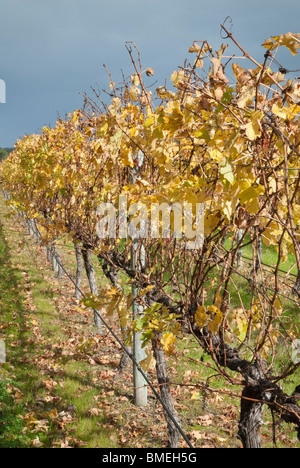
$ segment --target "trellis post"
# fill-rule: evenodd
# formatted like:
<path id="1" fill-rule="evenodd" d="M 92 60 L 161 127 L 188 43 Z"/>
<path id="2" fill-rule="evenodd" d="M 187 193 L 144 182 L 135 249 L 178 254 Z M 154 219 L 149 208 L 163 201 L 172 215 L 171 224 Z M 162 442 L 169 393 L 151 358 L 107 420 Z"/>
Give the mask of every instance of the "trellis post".
<path id="1" fill-rule="evenodd" d="M 134 363 L 133 368 L 134 394 L 134 403 L 138 406 L 143 406 L 147 405 L 147 382 L 139 371 L 137 366 Z M 145 249 L 143 245 L 139 246 L 139 242 L 137 237 L 133 236 L 133 232 L 130 233 L 132 239 L 131 254 L 131 268 L 134 273 L 136 272 L 138 268 L 145 266 Z M 147 357 L 145 351 L 142 347 L 141 333 L 133 330 L 133 354 L 136 362 L 139 363 Z M 139 150 L 136 160 L 136 165 L 132 170 L 132 182 L 134 185 L 139 175 L 139 169 L 143 163 L 143 153 Z M 144 308 L 135 300 L 133 300 L 132 308 L 133 318 L 135 320 L 139 320 L 143 315 Z M 132 295 L 134 299 L 137 298 L 138 292 L 138 288 L 134 281 L 132 284 Z M 144 228 L 140 225 L 141 230 Z"/>

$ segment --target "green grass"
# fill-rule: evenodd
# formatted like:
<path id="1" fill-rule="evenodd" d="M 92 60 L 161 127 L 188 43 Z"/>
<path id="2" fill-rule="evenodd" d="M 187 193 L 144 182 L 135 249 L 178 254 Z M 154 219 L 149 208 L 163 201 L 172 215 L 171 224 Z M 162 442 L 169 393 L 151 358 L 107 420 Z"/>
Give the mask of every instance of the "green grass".
<path id="1" fill-rule="evenodd" d="M 7 418 L 13 418 L 15 412 L 22 409 L 23 416 L 27 411 L 27 405 L 31 404 L 33 400 L 34 390 L 38 383 L 39 375 L 35 368 L 28 363 L 24 365 L 24 361 L 27 355 L 36 353 L 36 348 L 34 342 L 31 338 L 29 314 L 24 305 L 25 298 L 22 293 L 24 284 L 21 271 L 12 266 L 9 248 L 4 236 L 2 225 L 0 231 L 0 283 L 1 297 L 0 304 L 1 308 L 0 317 L 0 324 L 1 338 L 5 340 L 7 356 L 7 363 L 1 365 L 0 370 L 0 375 L 5 379 L 10 379 L 12 375 L 15 383 L 24 396 L 21 406 L 14 406 Z"/>
<path id="2" fill-rule="evenodd" d="M 267 264 L 271 267 L 275 267 L 277 263 L 278 253 L 276 247 L 272 245 L 267 247 L 262 240 L 262 259 L 263 267 L 267 268 Z M 251 244 L 247 245 L 250 240 L 249 234 L 244 239 L 243 243 L 244 247 L 242 249 L 243 262 L 249 265 L 249 270 L 251 270 L 253 266 L 253 249 Z M 295 258 L 293 254 L 289 253 L 287 257 L 286 261 L 281 260 L 279 264 L 279 269 L 285 272 L 289 272 L 295 275 L 297 274 L 297 269 L 295 263 Z M 232 246 L 232 235 L 229 235 L 224 244 L 224 249 L 229 250 Z"/>
<path id="3" fill-rule="evenodd" d="M 20 415 L 25 414 L 25 407 L 21 404 L 16 404 L 13 397 L 10 392 L 15 385 L 15 382 L 10 380 L 5 379 L 0 382 L 0 448 L 26 448 L 30 442 L 26 435 L 23 434 L 24 427 L 24 423 L 20 416 Z"/>
<path id="4" fill-rule="evenodd" d="M 31 241 L 27 235 L 27 247 L 18 248 L 19 239 L 23 234 L 15 230 L 12 220 L 5 220 L 5 226 L 0 225 L 0 338 L 6 341 L 7 362 L 0 365 L 0 379 L 12 379 L 22 395 L 22 404 L 14 405 L 14 410 L 9 411 L 5 405 L 5 417 L 12 420 L 15 428 L 13 432 L 19 433 L 25 424 L 18 416 L 19 412 L 26 420 L 26 414 L 33 413 L 33 417 L 38 421 L 48 418 L 48 431 L 31 431 L 32 427 L 27 428 L 24 438 L 15 440 L 15 445 L 29 445 L 38 437 L 43 447 L 51 447 L 61 442 L 67 435 L 71 437 L 70 444 L 83 443 L 90 447 L 112 447 L 116 445 L 111 437 L 112 431 L 104 428 L 105 415 L 92 416 L 88 410 L 95 405 L 94 397 L 104 391 L 100 386 L 92 385 L 92 369 L 88 362 L 77 361 L 76 357 L 68 362 L 63 356 L 47 360 L 47 355 L 57 343 L 62 344 L 70 337 L 65 330 L 65 318 L 62 310 L 57 308 L 54 300 L 60 297 L 60 292 L 56 286 L 54 277 L 39 259 L 34 246 L 30 247 Z M 59 413 L 66 410 L 71 403 L 77 408 L 73 420 L 62 429 L 47 415 L 55 410 Z M 45 386 L 46 379 L 58 381 L 58 385 L 50 393 Z M 3 435 L 7 438 L 1 441 L 3 446 L 12 443 L 6 430 Z M 38 404 L 47 396 L 51 396 L 49 403 Z M 57 367 L 57 371 L 52 370 L 53 365 Z"/>

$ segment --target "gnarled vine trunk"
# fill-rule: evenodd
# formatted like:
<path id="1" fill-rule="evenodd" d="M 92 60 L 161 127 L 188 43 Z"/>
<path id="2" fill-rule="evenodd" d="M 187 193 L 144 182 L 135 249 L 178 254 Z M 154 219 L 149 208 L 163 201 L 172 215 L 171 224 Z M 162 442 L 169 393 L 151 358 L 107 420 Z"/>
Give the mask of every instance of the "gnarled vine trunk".
<path id="1" fill-rule="evenodd" d="M 152 345 L 154 357 L 156 361 L 156 369 L 159 386 L 162 400 L 170 413 L 176 422 L 180 425 L 179 419 L 175 408 L 170 389 L 169 380 L 167 374 L 167 368 L 166 363 L 165 354 L 160 341 L 162 335 L 157 335 L 152 341 Z M 164 415 L 167 423 L 168 431 L 168 436 L 169 446 L 172 448 L 177 448 L 180 434 L 169 414 L 164 410 Z"/>
<path id="2" fill-rule="evenodd" d="M 257 361 L 246 370 L 246 374 L 247 383 L 242 393 L 241 403 L 241 407 L 238 436 L 241 440 L 244 448 L 261 448 L 261 442 L 260 431 L 262 424 L 262 417 L 264 406 L 263 398 L 265 387 L 265 377 L 262 362 Z"/>
<path id="3" fill-rule="evenodd" d="M 83 265 L 83 261 L 81 248 L 80 244 L 75 242 L 74 244 L 75 250 L 77 268 L 76 269 L 76 281 L 75 286 L 74 297 L 79 300 L 81 295 L 80 293 L 80 289 L 82 277 Z"/>
<path id="4" fill-rule="evenodd" d="M 82 253 L 83 259 L 86 272 L 90 287 L 91 293 L 96 296 L 98 295 L 98 289 L 96 281 L 95 273 L 92 261 L 91 252 L 91 251 L 88 246 L 84 245 L 83 244 Z M 96 328 L 98 334 L 103 334 L 103 326 L 102 322 L 100 318 L 100 312 L 96 311 L 94 311 L 94 321 Z"/>

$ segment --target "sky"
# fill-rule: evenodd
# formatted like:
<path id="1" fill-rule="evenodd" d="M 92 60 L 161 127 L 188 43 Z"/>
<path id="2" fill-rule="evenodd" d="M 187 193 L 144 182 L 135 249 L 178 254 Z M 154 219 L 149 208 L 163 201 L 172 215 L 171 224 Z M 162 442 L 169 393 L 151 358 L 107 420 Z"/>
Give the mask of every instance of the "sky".
<path id="1" fill-rule="evenodd" d="M 0 78 L 6 87 L 6 103 L 0 103 L 0 147 L 12 147 L 18 139 L 27 134 L 40 132 L 44 125 L 54 126 L 58 116 L 63 117 L 83 105 L 82 93 L 93 94 L 91 87 L 109 89 L 109 77 L 103 66 L 108 68 L 115 82 L 120 82 L 122 78 L 121 69 L 126 77 L 134 72 L 125 44 L 128 40 L 134 42 L 140 51 L 143 68 L 151 67 L 155 72 L 152 82 L 157 81 L 157 86 L 166 83 L 170 88 L 169 80 L 172 73 L 179 65 L 183 65 L 185 58 L 191 58 L 188 50 L 194 40 L 207 40 L 214 50 L 231 40 L 220 37 L 220 26 L 229 15 L 232 20 L 231 32 L 241 45 L 258 61 L 262 63 L 265 50 L 260 45 L 269 37 L 289 32 L 300 33 L 300 0 L 104 0 L 0 0 Z M 300 55 L 294 57 L 288 52 L 278 57 L 285 68 L 300 69 Z M 239 54 L 236 48 L 232 48 L 233 53 Z"/>

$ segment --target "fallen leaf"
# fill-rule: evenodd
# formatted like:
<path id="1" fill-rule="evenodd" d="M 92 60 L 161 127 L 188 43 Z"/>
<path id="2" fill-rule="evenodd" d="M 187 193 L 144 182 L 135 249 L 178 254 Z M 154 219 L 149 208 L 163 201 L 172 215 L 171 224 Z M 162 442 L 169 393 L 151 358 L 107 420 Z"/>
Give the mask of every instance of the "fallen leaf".
<path id="1" fill-rule="evenodd" d="M 200 425 L 205 426 L 209 426 L 213 424 L 213 421 L 211 413 L 206 415 L 200 416 L 197 419 L 197 421 Z"/>

